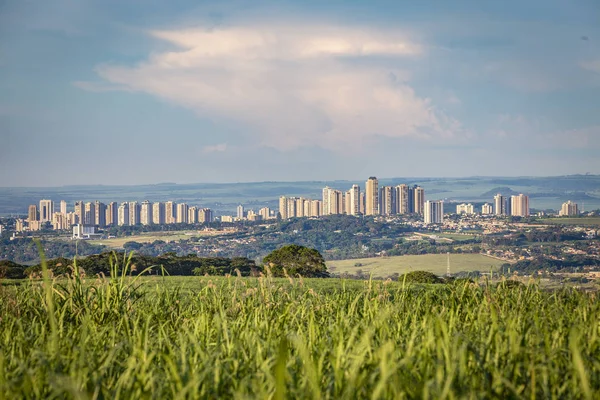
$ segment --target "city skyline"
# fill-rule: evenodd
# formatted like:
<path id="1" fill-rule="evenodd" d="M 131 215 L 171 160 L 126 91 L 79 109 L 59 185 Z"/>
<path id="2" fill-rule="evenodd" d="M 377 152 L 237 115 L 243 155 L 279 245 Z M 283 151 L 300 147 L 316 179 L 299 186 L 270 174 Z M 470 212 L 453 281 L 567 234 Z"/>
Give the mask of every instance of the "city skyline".
<path id="1" fill-rule="evenodd" d="M 598 3 L 531 0 L 525 6 L 514 0 L 501 3 L 464 0 L 453 2 L 333 2 L 259 1 L 251 4 L 206 1 L 154 2 L 138 8 L 124 2 L 84 0 L 75 4 L 64 0 L 34 1 L 3 1 L 0 23 L 3 47 L 0 68 L 0 187 L 29 187 L 98 184 L 131 184 L 165 182 L 237 182 L 354 179 L 367 173 L 384 177 L 387 171 L 407 171 L 414 177 L 448 176 L 453 177 L 496 175 L 501 164 L 503 176 L 541 176 L 600 172 L 600 115 L 595 105 L 600 103 L 600 27 L 595 19 Z M 177 151 L 164 151 L 170 143 L 178 143 Z"/>

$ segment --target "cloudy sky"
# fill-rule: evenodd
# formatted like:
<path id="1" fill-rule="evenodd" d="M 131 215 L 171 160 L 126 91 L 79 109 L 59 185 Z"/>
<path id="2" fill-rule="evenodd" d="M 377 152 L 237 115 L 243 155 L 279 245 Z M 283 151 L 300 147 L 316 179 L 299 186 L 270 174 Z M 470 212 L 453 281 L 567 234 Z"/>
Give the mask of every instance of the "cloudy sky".
<path id="1" fill-rule="evenodd" d="M 375 175 L 381 177 L 553 175 L 600 172 L 600 4 L 597 0 L 465 1 L 219 1 L 215 2 L 136 0 L 4 0 L 0 2 L 0 186 L 46 186 L 80 184 L 118 184 L 357 179 Z"/>

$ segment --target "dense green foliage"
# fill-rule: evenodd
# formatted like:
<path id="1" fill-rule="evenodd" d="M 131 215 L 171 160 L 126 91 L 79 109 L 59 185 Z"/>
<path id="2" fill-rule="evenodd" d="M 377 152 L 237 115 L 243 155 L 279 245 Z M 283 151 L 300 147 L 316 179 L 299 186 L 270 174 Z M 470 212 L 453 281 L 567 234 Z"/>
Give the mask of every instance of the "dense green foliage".
<path id="1" fill-rule="evenodd" d="M 76 271 L 70 280 L 23 283 L 20 287 L 0 287 L 0 398 L 300 398 L 598 398 L 600 394 L 600 307 L 596 294 L 565 290 L 547 293 L 531 286 L 508 290 L 470 285 L 404 286 L 400 283 L 258 278 L 159 277 L 131 278 L 116 273 L 120 269 L 126 274 L 128 269 L 114 265 L 111 279 L 84 281 Z"/>
<path id="2" fill-rule="evenodd" d="M 86 241 L 45 240 L 42 240 L 43 248 L 46 256 L 50 258 L 63 257 L 71 258 L 76 255 L 85 256 L 99 253 L 106 250 L 105 246 L 93 245 Z M 30 238 L 20 238 L 10 241 L 8 237 L 0 241 L 0 256 L 17 263 L 30 263 L 40 262 L 39 254 L 39 250 L 34 239 Z"/>
<path id="3" fill-rule="evenodd" d="M 410 283 L 431 284 L 444 283 L 444 281 L 436 275 L 430 272 L 422 271 L 414 271 L 401 275 L 399 278 L 399 282 Z"/>
<path id="4" fill-rule="evenodd" d="M 287 274 L 293 276 L 299 275 L 305 277 L 328 277 L 326 264 L 322 256 L 317 250 L 297 245 L 286 245 L 272 252 L 264 258 L 263 262 L 265 267 L 269 268 L 274 276 L 285 276 Z"/>
<path id="5" fill-rule="evenodd" d="M 213 257 L 201 258 L 193 254 L 181 257 L 177 256 L 173 253 L 167 253 L 157 257 L 153 257 L 130 253 L 130 262 L 133 267 L 131 273 L 135 275 L 150 267 L 154 267 L 154 273 L 164 273 L 170 275 L 182 275 L 186 276 L 207 274 L 215 275 L 238 274 L 243 276 L 258 275 L 262 269 L 251 260 L 241 257 L 229 258 Z M 126 256 L 122 253 L 111 253 L 107 252 L 78 259 L 77 266 L 82 272 L 89 276 L 100 274 L 109 275 L 115 256 L 121 260 Z M 74 260 L 62 257 L 46 261 L 48 268 L 55 275 L 62 275 L 70 273 L 74 266 Z M 41 264 L 26 268 L 14 264 L 10 269 L 13 278 L 23 278 L 33 274 L 41 273 Z M 23 276 L 17 276 L 17 271 L 21 271 Z"/>

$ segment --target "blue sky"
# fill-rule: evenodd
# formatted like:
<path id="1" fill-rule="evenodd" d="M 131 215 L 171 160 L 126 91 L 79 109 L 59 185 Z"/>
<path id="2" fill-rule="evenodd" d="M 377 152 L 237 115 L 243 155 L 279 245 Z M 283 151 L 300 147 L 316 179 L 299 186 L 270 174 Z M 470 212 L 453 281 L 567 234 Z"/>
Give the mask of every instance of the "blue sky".
<path id="1" fill-rule="evenodd" d="M 78 184 L 118 184 L 356 179 L 375 176 L 559 175 L 600 171 L 600 3 L 594 0 L 554 1 L 366 1 L 238 2 L 75 0 L 43 1 L 7 0 L 0 2 L 0 186 L 48 186 Z"/>

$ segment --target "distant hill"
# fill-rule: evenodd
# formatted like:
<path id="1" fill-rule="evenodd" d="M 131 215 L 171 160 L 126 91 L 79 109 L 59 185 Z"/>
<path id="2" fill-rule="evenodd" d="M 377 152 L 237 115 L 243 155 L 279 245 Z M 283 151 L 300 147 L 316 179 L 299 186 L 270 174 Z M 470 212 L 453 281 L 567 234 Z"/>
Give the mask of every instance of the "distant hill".
<path id="1" fill-rule="evenodd" d="M 480 197 L 483 198 L 489 199 L 490 197 L 492 198 L 499 193 L 505 196 L 517 195 L 520 193 L 518 192 L 513 190 L 509 187 L 504 186 L 506 187 L 496 187 L 482 194 Z"/>

